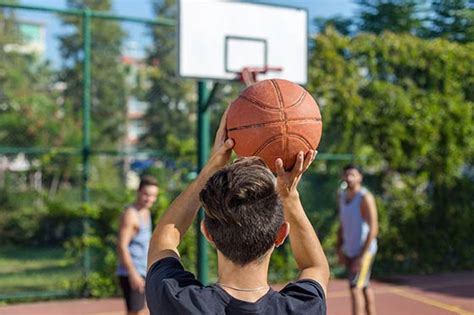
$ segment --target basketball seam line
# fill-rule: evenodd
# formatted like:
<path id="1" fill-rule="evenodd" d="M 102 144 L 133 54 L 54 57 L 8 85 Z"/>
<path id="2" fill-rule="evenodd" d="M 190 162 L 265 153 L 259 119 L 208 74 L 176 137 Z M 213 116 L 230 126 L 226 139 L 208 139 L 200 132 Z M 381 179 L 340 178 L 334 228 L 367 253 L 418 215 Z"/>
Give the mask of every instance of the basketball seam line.
<path id="1" fill-rule="evenodd" d="M 280 112 L 280 106 L 279 108 L 275 108 L 271 107 L 264 103 L 252 97 L 251 97 L 244 95 L 240 95 L 239 97 L 244 99 L 262 109 L 263 110 L 275 112 Z M 287 107 L 285 108 L 289 109 L 294 107 L 300 104 L 306 95 L 308 93 L 304 92 L 303 92 L 295 102 Z"/>
<path id="2" fill-rule="evenodd" d="M 280 118 L 282 121 L 284 126 L 283 133 L 283 151 L 284 165 L 288 164 L 286 163 L 288 159 L 288 141 L 287 137 L 288 131 L 287 116 L 284 107 L 284 102 L 282 94 L 278 84 L 275 80 L 271 80 L 270 82 L 271 82 L 274 88 L 277 95 L 279 108 L 280 110 Z"/>
<path id="3" fill-rule="evenodd" d="M 254 153 L 251 155 L 257 155 L 261 152 L 272 142 L 276 139 L 280 137 L 282 137 L 282 135 L 277 135 L 269 139 Z M 303 142 L 310 148 L 312 149 L 312 147 L 310 143 L 303 137 L 297 134 L 293 133 L 288 133 L 287 136 L 294 137 L 299 139 Z"/>
<path id="4" fill-rule="evenodd" d="M 238 127 L 231 128 L 227 129 L 228 132 L 240 130 L 253 128 L 268 127 L 273 125 L 277 125 L 283 121 L 279 120 L 277 121 L 273 121 L 264 123 L 247 125 Z M 290 125 L 294 125 L 299 123 L 310 122 L 322 122 L 322 118 L 318 118 L 310 119 L 305 118 L 303 119 L 292 119 L 285 121 Z"/>

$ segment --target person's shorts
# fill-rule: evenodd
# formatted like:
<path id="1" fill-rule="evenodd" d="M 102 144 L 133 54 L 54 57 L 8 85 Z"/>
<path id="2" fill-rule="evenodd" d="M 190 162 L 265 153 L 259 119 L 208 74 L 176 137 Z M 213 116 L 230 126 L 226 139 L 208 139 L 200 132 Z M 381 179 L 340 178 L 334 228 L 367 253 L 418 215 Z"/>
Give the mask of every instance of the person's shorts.
<path id="1" fill-rule="evenodd" d="M 369 284 L 372 268 L 375 256 L 375 253 L 367 253 L 362 257 L 361 262 L 361 266 L 359 272 L 355 273 L 351 272 L 351 266 L 355 259 L 355 258 L 346 257 L 346 266 L 348 274 L 348 278 L 351 288 L 366 288 Z"/>
<path id="2" fill-rule="evenodd" d="M 127 311 L 132 312 L 137 312 L 143 309 L 145 305 L 145 294 L 131 288 L 128 277 L 126 276 L 119 276 L 119 280 L 120 284 L 126 303 Z"/>

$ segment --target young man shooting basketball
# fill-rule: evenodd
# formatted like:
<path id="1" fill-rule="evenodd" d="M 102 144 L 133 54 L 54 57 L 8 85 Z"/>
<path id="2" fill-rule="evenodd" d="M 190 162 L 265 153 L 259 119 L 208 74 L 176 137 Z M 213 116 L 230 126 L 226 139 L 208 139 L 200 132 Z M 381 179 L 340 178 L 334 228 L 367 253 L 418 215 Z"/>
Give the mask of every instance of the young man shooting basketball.
<path id="1" fill-rule="evenodd" d="M 362 186 L 362 174 L 356 166 L 352 165 L 347 165 L 343 171 L 343 178 L 348 187 L 340 193 L 338 203 L 339 207 L 340 227 L 338 233 L 338 244 L 337 251 L 340 263 L 345 265 L 347 269 L 352 301 L 352 311 L 353 315 L 375 315 L 375 308 L 374 295 L 369 285 L 371 270 L 375 254 L 377 250 L 377 239 L 378 229 L 377 210 L 374 197 L 369 191 Z"/>
<path id="2" fill-rule="evenodd" d="M 147 301 L 151 314 L 326 314 L 325 294 L 329 276 L 329 267 L 320 243 L 302 207 L 297 190 L 299 180 L 314 158 L 314 151 L 310 151 L 305 158 L 301 151 L 293 170 L 284 172 L 281 158 L 275 161 L 278 175 L 276 179 L 259 158 L 245 158 L 227 166 L 234 142 L 226 138 L 224 113 L 216 138 L 211 158 L 198 177 L 172 204 L 162 217 L 152 236 L 148 258 L 148 271 L 146 285 Z M 179 260 L 178 245 L 194 219 L 202 201 L 207 216 L 201 224 L 202 231 L 211 244 L 216 247 L 218 256 L 218 281 L 215 285 L 205 286 L 196 279 L 193 274 L 184 270 Z M 274 291 L 269 287 L 267 279 L 270 257 L 275 247 L 281 246 L 288 235 L 294 256 L 300 270 L 298 279 L 278 292 Z"/>

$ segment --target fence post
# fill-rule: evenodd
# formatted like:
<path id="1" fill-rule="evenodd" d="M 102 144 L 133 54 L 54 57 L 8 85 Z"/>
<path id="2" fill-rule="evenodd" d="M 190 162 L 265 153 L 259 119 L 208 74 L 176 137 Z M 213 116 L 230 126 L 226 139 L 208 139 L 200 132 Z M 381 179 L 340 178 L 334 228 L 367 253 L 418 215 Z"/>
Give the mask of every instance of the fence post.
<path id="1" fill-rule="evenodd" d="M 209 89 L 206 81 L 198 81 L 198 126 L 197 130 L 198 136 L 198 170 L 201 171 L 205 164 L 209 156 L 210 136 L 210 128 L 209 113 L 207 110 L 207 106 L 209 99 Z M 200 223 L 204 217 L 204 213 L 202 208 L 200 208 L 198 213 L 196 225 L 198 255 L 197 260 L 197 270 L 198 278 L 202 283 L 206 284 L 208 280 L 208 249 L 207 242 L 200 231 Z"/>
<path id="2" fill-rule="evenodd" d="M 83 165 L 82 170 L 82 200 L 84 207 L 90 202 L 89 185 L 90 157 L 90 136 L 91 104 L 90 105 L 91 80 L 91 11 L 86 8 L 83 12 L 83 50 L 84 54 L 83 59 L 83 128 L 82 151 L 82 161 Z M 87 236 L 89 232 L 89 221 L 86 215 L 83 222 L 83 237 L 85 240 L 85 248 L 83 265 L 86 278 L 89 275 L 91 266 L 90 250 L 87 241 Z"/>

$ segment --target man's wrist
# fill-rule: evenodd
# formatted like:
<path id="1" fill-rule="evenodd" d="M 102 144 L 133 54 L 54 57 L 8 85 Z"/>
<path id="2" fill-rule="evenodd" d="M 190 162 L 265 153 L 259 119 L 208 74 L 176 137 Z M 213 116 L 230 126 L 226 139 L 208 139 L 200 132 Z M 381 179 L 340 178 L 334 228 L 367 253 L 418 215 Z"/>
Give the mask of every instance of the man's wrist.
<path id="1" fill-rule="evenodd" d="M 280 199 L 282 200 L 283 204 L 290 204 L 299 203 L 300 201 L 300 197 L 298 192 L 296 191 L 285 194 L 280 194 Z"/>
<path id="2" fill-rule="evenodd" d="M 193 185 L 200 191 L 205 185 L 210 177 L 214 174 L 210 168 L 204 167 L 201 171 L 196 179 L 192 184 Z"/>
<path id="3" fill-rule="evenodd" d="M 139 271 L 137 271 L 133 269 L 134 270 L 129 270 L 128 273 L 129 277 L 138 277 L 141 275 L 137 272 Z"/>

